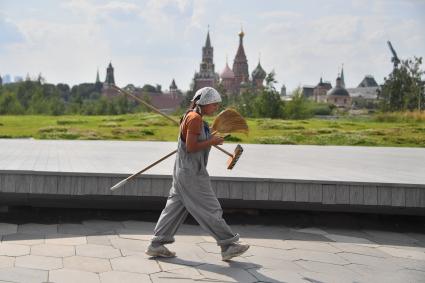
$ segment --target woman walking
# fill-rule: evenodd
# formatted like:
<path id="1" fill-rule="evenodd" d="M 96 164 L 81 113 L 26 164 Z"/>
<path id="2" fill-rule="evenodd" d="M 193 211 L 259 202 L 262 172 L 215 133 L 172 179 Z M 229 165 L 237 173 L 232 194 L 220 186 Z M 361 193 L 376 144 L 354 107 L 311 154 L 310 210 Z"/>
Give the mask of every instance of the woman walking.
<path id="1" fill-rule="evenodd" d="M 202 120 L 203 116 L 209 116 L 215 113 L 218 109 L 221 98 L 220 94 L 213 88 L 205 87 L 198 90 L 191 101 L 189 109 L 181 120 L 177 154 L 173 172 L 173 182 L 166 205 L 161 214 L 154 230 L 154 235 L 146 251 L 147 255 L 154 257 L 174 257 L 175 253 L 163 246 L 174 242 L 174 236 L 179 227 L 190 213 L 203 229 L 213 236 L 221 248 L 222 259 L 227 260 L 242 254 L 248 249 L 249 245 L 238 243 L 239 235 L 234 233 L 222 217 L 222 209 L 212 188 L 209 176 L 206 169 L 210 150 L 212 145 L 221 145 L 224 138 L 210 134 L 208 124 Z"/>

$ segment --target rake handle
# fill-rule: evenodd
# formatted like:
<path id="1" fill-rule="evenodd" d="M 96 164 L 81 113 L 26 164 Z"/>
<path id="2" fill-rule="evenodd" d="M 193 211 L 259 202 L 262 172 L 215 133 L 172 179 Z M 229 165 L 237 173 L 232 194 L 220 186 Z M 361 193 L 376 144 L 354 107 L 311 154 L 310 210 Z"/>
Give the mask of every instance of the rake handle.
<path id="1" fill-rule="evenodd" d="M 176 120 L 160 111 L 160 110 L 151 105 L 138 97 L 114 85 L 113 88 L 126 95 L 129 96 L 138 101 L 153 111 L 159 114 L 173 122 L 179 125 L 180 123 Z M 218 149 L 224 153 L 231 157 L 233 157 L 233 154 L 232 154 L 227 151 L 216 145 L 213 146 Z M 137 173 L 135 174 L 139 174 L 141 173 Z"/>
<path id="2" fill-rule="evenodd" d="M 153 167 L 159 163 L 166 159 L 177 152 L 177 150 L 175 150 L 160 159 L 153 163 L 136 173 L 126 178 L 125 181 L 128 181 L 143 173 L 144 172 Z"/>

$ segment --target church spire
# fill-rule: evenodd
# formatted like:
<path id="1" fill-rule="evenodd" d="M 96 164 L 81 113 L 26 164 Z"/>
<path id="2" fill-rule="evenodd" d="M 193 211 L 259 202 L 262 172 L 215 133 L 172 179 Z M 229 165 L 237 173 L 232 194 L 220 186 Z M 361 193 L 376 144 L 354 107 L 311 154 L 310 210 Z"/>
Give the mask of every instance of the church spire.
<path id="1" fill-rule="evenodd" d="M 99 70 L 100 69 L 97 69 L 96 82 L 96 83 L 100 83 Z"/>
<path id="2" fill-rule="evenodd" d="M 205 47 L 210 48 L 211 48 L 211 44 L 209 32 L 209 26 L 208 24 L 208 29 L 207 36 L 206 40 Z"/>
<path id="3" fill-rule="evenodd" d="M 233 67 L 233 71 L 235 75 L 235 80 L 237 85 L 240 85 L 241 82 L 248 82 L 249 79 L 248 64 L 244 49 L 243 42 L 243 38 L 245 34 L 241 27 L 241 30 L 238 35 L 239 37 L 239 44 L 237 52 L 234 60 Z"/>
<path id="4" fill-rule="evenodd" d="M 344 65 L 343 63 L 342 65 L 340 79 L 341 77 L 341 86 L 345 88 L 344 72 L 344 71 L 343 69 Z"/>
<path id="5" fill-rule="evenodd" d="M 107 71 L 105 82 L 106 85 L 109 86 L 115 85 L 114 72 L 114 68 L 112 66 L 111 61 L 108 66 Z"/>

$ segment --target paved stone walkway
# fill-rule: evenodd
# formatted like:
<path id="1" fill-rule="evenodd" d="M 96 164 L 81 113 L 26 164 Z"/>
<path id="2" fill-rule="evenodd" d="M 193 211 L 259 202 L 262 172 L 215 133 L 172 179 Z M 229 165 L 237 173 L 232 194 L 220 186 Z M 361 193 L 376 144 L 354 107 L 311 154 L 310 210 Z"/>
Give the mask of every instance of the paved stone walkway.
<path id="1" fill-rule="evenodd" d="M 221 261 L 218 247 L 210 236 L 206 235 L 197 225 L 184 225 L 180 228 L 175 244 L 168 246 L 177 253 L 178 257 L 166 260 L 152 259 L 144 254 L 154 226 L 152 222 L 90 220 L 79 223 L 53 224 L 37 224 L 31 223 L 19 225 L 0 222 L 0 282 L 74 282 L 83 283 L 100 282 L 104 283 L 115 282 L 125 283 L 140 282 L 245 282 L 403 282 L 425 282 L 425 234 L 388 232 L 377 230 L 347 230 L 315 227 L 299 229 L 290 228 L 285 226 L 233 225 L 233 230 L 240 233 L 251 248 L 245 255 L 228 262 Z"/>

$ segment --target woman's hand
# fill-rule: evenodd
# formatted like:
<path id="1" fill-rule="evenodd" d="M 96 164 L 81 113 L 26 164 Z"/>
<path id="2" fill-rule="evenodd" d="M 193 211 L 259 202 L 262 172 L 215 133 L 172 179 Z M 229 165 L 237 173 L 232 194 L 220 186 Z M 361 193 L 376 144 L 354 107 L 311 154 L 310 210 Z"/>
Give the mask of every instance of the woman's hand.
<path id="1" fill-rule="evenodd" d="M 223 144 L 224 140 L 224 138 L 220 136 L 213 135 L 210 139 L 211 146 L 212 145 L 219 145 Z"/>

